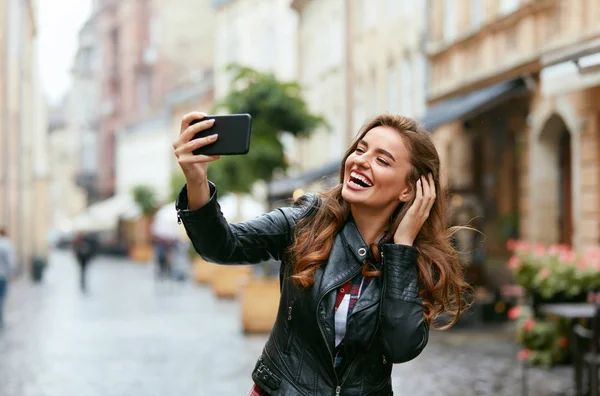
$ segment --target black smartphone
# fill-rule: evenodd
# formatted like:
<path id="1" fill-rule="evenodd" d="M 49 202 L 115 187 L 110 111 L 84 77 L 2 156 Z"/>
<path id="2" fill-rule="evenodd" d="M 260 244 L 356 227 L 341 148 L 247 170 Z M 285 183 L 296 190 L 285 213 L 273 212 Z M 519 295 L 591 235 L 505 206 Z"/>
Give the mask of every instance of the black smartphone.
<path id="1" fill-rule="evenodd" d="M 213 143 L 197 149 L 193 151 L 193 155 L 240 155 L 248 153 L 250 147 L 251 125 L 251 116 L 248 114 L 229 114 L 227 115 L 217 115 L 207 116 L 202 119 L 195 120 L 190 123 L 190 126 L 202 121 L 214 119 L 215 121 L 212 127 L 196 134 L 193 139 L 204 137 L 214 134 L 218 134 L 218 139 Z"/>

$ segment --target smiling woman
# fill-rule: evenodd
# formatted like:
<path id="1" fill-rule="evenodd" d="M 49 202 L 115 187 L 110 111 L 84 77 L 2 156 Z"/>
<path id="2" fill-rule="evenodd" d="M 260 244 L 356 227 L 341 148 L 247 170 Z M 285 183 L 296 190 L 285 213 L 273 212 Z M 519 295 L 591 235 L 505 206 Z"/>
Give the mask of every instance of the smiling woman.
<path id="1" fill-rule="evenodd" d="M 252 374 L 255 385 L 250 395 L 292 396 L 312 394 L 346 396 L 392 395 L 391 376 L 393 364 L 406 362 L 418 356 L 427 344 L 429 329 L 436 317 L 445 312 L 456 320 L 465 307 L 463 292 L 469 288 L 463 278 L 457 255 L 450 243 L 446 220 L 446 201 L 436 193 L 440 188 L 440 160 L 429 135 L 410 118 L 387 114 L 378 116 L 364 126 L 344 157 L 338 186 L 319 195 L 305 195 L 297 199 L 293 207 L 280 208 L 250 221 L 229 225 L 218 206 L 216 186 L 207 180 L 207 164 L 219 158 L 190 155 L 197 145 L 209 145 L 217 139 L 189 142 L 192 135 L 211 126 L 206 121 L 190 126 L 191 119 L 203 117 L 192 114 L 183 119 L 180 138 L 172 145 L 188 183 L 179 196 L 177 204 L 179 215 L 196 250 L 208 261 L 224 264 L 255 264 L 268 259 L 281 260 L 279 309 L 271 334 Z"/>

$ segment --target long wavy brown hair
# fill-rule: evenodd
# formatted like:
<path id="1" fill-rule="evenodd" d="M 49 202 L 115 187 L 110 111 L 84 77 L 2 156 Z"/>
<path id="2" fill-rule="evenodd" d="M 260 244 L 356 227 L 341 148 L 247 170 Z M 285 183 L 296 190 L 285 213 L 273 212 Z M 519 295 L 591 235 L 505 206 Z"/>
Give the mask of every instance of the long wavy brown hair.
<path id="1" fill-rule="evenodd" d="M 452 235 L 458 227 L 448 228 L 447 194 L 442 190 L 440 179 L 440 160 L 429 133 L 422 128 L 412 118 L 389 114 L 381 114 L 366 122 L 362 127 L 353 143 L 344 156 L 340 172 L 340 184 L 330 190 L 320 194 L 320 203 L 315 214 L 299 221 L 295 229 L 294 240 L 288 252 L 294 263 L 293 276 L 295 283 L 304 287 L 313 286 L 315 271 L 327 261 L 336 236 L 342 229 L 350 214 L 350 206 L 342 197 L 345 163 L 348 157 L 355 151 L 360 140 L 372 129 L 379 126 L 386 126 L 395 129 L 402 137 L 410 153 L 412 169 L 407 174 L 405 183 L 415 191 L 417 179 L 429 173 L 433 175 L 437 195 L 429 216 L 413 243 L 419 252 L 417 263 L 421 298 L 424 305 L 424 318 L 438 329 L 446 329 L 455 324 L 461 314 L 468 306 L 467 292 L 471 292 L 471 287 L 464 279 L 464 271 L 459 261 L 458 255 L 451 242 Z M 400 203 L 389 220 L 383 243 L 393 243 L 394 232 L 414 201 L 415 193 L 407 203 Z M 379 263 L 380 259 L 378 248 L 374 244 L 372 248 L 376 262 L 366 261 L 363 265 L 363 276 L 380 276 Z M 445 326 L 438 326 L 432 321 L 442 314 L 448 315 L 453 319 Z"/>

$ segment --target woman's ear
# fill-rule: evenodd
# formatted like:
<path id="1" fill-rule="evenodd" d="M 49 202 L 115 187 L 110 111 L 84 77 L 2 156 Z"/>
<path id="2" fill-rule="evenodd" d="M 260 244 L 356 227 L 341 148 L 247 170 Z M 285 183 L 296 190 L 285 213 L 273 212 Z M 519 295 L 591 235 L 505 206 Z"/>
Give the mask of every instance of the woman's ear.
<path id="1" fill-rule="evenodd" d="M 412 194 L 412 188 L 409 186 L 407 186 L 401 193 L 398 199 L 401 202 L 406 202 L 410 201 Z"/>

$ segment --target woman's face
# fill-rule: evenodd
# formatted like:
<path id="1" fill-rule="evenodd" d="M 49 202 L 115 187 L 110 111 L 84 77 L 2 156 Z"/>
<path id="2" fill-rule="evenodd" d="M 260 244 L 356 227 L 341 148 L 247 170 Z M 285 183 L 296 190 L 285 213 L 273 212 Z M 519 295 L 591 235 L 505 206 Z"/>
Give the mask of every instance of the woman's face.
<path id="1" fill-rule="evenodd" d="M 379 126 L 368 131 L 358 144 L 357 148 L 347 159 L 345 163 L 342 196 L 344 200 L 352 205 L 383 209 L 391 206 L 395 207 L 400 201 L 407 202 L 410 197 L 411 188 L 405 183 L 406 177 L 411 168 L 410 154 L 400 133 L 391 127 Z"/>

